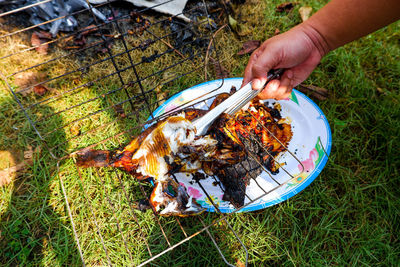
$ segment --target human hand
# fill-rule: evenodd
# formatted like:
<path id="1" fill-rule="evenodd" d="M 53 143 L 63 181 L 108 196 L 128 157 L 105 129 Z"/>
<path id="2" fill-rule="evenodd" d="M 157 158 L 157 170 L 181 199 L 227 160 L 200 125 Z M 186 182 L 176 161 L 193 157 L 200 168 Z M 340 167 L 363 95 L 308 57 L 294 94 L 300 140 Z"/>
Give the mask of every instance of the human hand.
<path id="1" fill-rule="evenodd" d="M 258 96 L 260 99 L 270 99 L 268 98 L 283 99 L 289 97 L 293 87 L 296 86 L 305 80 L 317 66 L 321 59 L 328 51 L 327 47 L 323 45 L 324 43 L 322 37 L 313 28 L 300 25 L 284 33 L 273 37 L 264 42 L 257 50 L 253 52 L 246 67 L 242 87 L 252 80 L 252 86 L 254 90 L 261 90 L 267 81 L 267 73 L 272 69 L 284 68 L 285 71 L 279 80 L 271 80 Z"/>

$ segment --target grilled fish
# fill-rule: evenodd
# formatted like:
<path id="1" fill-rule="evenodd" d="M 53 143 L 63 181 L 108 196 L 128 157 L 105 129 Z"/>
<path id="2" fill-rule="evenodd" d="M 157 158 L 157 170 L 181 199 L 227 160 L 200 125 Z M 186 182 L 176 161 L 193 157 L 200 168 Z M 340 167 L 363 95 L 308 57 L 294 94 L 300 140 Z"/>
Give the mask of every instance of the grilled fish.
<path id="1" fill-rule="evenodd" d="M 78 153 L 77 165 L 83 167 L 115 167 L 121 169 L 140 180 L 154 178 L 155 185 L 147 206 L 152 208 L 161 215 L 172 215 L 185 216 L 199 214 L 205 210 L 193 198 L 189 196 L 185 188 L 170 176 L 175 173 L 182 172 L 196 173 L 201 168 L 207 175 L 216 175 L 224 187 L 224 200 L 229 201 L 236 207 L 240 207 L 244 205 L 246 187 L 251 177 L 255 178 L 264 167 L 274 173 L 278 172 L 278 167 L 275 163 L 274 157 L 285 150 L 292 137 L 291 125 L 283 122 L 278 109 L 269 107 L 258 101 L 253 101 L 248 110 L 241 110 L 233 116 L 222 114 L 212 125 L 205 136 L 196 137 L 194 127 L 190 122 L 208 111 L 195 109 L 187 109 L 179 114 L 168 117 L 149 127 L 121 150 L 113 151 L 96 150 L 88 149 Z M 217 96 L 212 104 L 211 109 L 230 95 L 225 93 Z"/>

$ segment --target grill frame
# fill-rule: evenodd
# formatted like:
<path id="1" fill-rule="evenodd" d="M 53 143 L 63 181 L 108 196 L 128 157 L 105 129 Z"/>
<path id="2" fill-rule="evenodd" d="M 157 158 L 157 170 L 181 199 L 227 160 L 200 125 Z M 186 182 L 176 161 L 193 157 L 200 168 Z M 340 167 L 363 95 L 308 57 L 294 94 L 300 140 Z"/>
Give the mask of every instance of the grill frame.
<path id="1" fill-rule="evenodd" d="M 65 78 L 79 72 L 83 75 L 95 65 L 110 61 L 116 70 L 109 75 L 118 76 L 121 86 L 105 93 L 123 92 L 127 98 L 123 102 L 119 102 L 107 107 L 88 114 L 89 117 L 120 105 L 126 104 L 131 106 L 132 112 L 124 115 L 128 117 L 141 117 L 135 110 L 136 101 L 144 101 L 148 114 L 152 115 L 157 105 L 169 98 L 169 95 L 150 104 L 148 94 L 152 95 L 156 91 L 157 87 L 146 90 L 142 84 L 142 82 L 167 70 L 192 59 L 193 55 L 186 57 L 175 47 L 167 42 L 169 49 L 165 54 L 155 53 L 142 59 L 140 63 L 134 63 L 130 53 L 136 49 L 140 49 L 140 45 L 130 48 L 127 39 L 129 34 L 118 25 L 118 20 L 129 19 L 127 15 L 113 19 L 104 23 L 99 23 L 91 8 L 87 10 L 78 11 L 68 15 L 78 15 L 84 12 L 90 12 L 97 29 L 112 23 L 118 31 L 118 37 L 111 40 L 105 34 L 101 33 L 102 42 L 74 51 L 67 55 L 52 58 L 44 62 L 7 75 L 0 71 L 1 77 L 9 89 L 14 99 L 21 109 L 29 123 L 48 151 L 50 155 L 57 163 L 57 168 L 56 172 L 59 179 L 61 188 L 74 236 L 83 265 L 87 263 L 84 250 L 82 246 L 74 217 L 76 215 L 71 207 L 71 200 L 68 196 L 68 190 L 64 179 L 62 167 L 67 161 L 74 161 L 71 156 L 83 149 L 100 146 L 117 136 L 111 136 L 90 145 L 67 152 L 63 151 L 61 155 L 56 151 L 58 146 L 53 146 L 48 140 L 53 132 L 65 129 L 70 125 L 82 121 L 88 117 L 81 117 L 57 128 L 50 132 L 42 132 L 38 126 L 39 122 L 44 122 L 59 114 L 64 113 L 104 97 L 100 94 L 96 97 L 47 115 L 38 120 L 32 117 L 31 111 L 35 108 L 63 98 L 67 94 L 86 89 L 100 81 L 94 80 L 80 84 L 60 94 L 53 95 L 45 100 L 41 99 L 37 102 L 28 106 L 24 104 L 21 94 L 31 90 L 27 87 L 16 91 L 11 84 L 11 78 L 20 73 L 47 65 L 62 58 L 77 55 L 87 50 L 104 45 L 108 56 L 93 63 L 72 71 L 68 71 L 56 77 L 51 77 L 46 80 L 37 82 L 29 87 L 45 85 L 53 81 Z M 198 215 L 189 220 L 198 221 L 200 229 L 190 234 L 179 218 L 171 218 L 181 230 L 184 238 L 174 243 L 169 239 L 157 213 L 153 211 L 153 217 L 161 232 L 167 244 L 166 248 L 158 253 L 154 253 L 145 238 L 143 241 L 149 254 L 149 258 L 137 265 L 145 265 L 155 260 L 201 234 L 206 233 L 218 253 L 226 264 L 233 266 L 226 258 L 211 230 L 215 226 L 223 222 L 226 228 L 236 239 L 244 253 L 246 266 L 248 262 L 248 250 L 238 234 L 233 228 L 228 219 L 233 214 L 222 214 L 212 199 L 208 197 L 217 212 L 217 217 L 210 222 Z M 153 73 L 148 77 L 143 77 L 139 75 L 136 67 L 152 59 L 152 56 L 162 56 L 171 53 L 184 58 L 157 72 Z M 221 68 L 217 46 L 218 40 L 217 36 L 220 31 L 228 29 L 227 24 L 223 25 L 203 34 L 208 37 L 208 45 L 202 48 L 204 57 L 204 65 L 196 66 L 193 71 L 204 70 L 204 80 L 207 80 L 207 68 L 209 64 L 209 59 L 212 53 Z M 97 234 L 106 257 L 108 265 L 113 265 L 108 248 L 92 204 L 84 184 L 84 175 L 80 167 L 75 167 L 79 177 L 79 186 L 84 199 L 91 212 L 91 219 L 95 226 Z M 135 204 L 130 199 L 130 194 L 124 183 L 123 175 L 118 170 L 112 170 L 113 176 L 117 178 L 119 186 L 129 205 L 130 213 L 139 230 L 141 229 L 139 221 L 133 208 Z M 84 28 L 67 35 L 42 43 L 41 46 L 50 45 L 78 35 L 95 28 Z M 115 216 L 116 227 L 121 237 L 130 260 L 134 261 L 129 245 L 120 227 L 121 221 Z M 159 21 L 144 29 L 146 33 L 154 37 L 154 42 L 162 42 L 175 33 L 158 36 L 149 29 L 161 21 Z M 288 175 L 288 180 L 284 183 L 278 183 L 276 187 L 257 198 L 234 212 L 235 213 L 260 198 L 274 191 L 294 178 L 282 165 L 281 167 Z M 116 53 L 108 46 L 109 42 L 121 40 L 124 51 L 120 53 Z M 129 61 L 127 69 L 118 67 L 117 58 L 123 54 L 127 55 Z M 99 183 L 104 186 L 104 191 L 107 192 L 105 175 L 95 168 L 96 179 L 100 179 Z M 0 40 L 36 28 L 32 26 L 14 32 L 0 36 Z M 111 195 L 105 193 L 105 198 L 113 214 L 116 214 L 115 204 L 111 199 Z M 128 70 L 133 71 L 135 81 L 126 81 L 121 74 Z M 29 52 L 38 47 L 34 46 L 0 58 L 0 60 L 23 53 Z M 135 127 L 137 132 L 150 122 L 162 119 L 162 117 L 153 118 L 149 121 L 143 121 Z M 103 4 L 95 5 L 96 8 L 106 7 L 110 9 L 110 13 L 114 14 L 112 4 L 114 0 Z M 144 197 L 148 197 L 148 188 L 138 181 L 139 188 Z M 190 74 L 188 71 L 165 82 L 166 85 Z M 139 86 L 139 94 L 132 96 L 129 89 L 135 85 Z M 23 9 L 17 9 L 13 11 L 0 14 L 0 18 L 6 16 L 23 11 Z M 65 143 L 73 142 L 80 137 L 74 137 L 65 140 Z M 201 23 L 208 25 L 212 23 L 209 16 L 207 19 Z M 138 14 L 145 19 L 144 13 L 149 9 L 144 9 Z M 170 21 L 171 17 L 163 16 L 162 22 Z M 209 15 L 207 3 L 203 1 L 206 8 L 205 14 Z M 200 181 L 198 181 L 199 186 L 203 189 L 204 193 L 208 195 Z M 122 135 L 131 130 L 120 131 L 117 135 Z M 289 152 L 302 165 L 301 161 L 293 153 Z M 180 107 L 166 115 L 176 112 Z M 199 25 L 194 24 L 187 27 L 194 27 Z M 107 75 L 99 78 L 102 79 L 107 78 Z M 86 132 L 78 135 L 80 136 L 87 134 Z M 193 43 L 186 43 L 186 47 Z M 195 100 L 193 105 L 199 104 Z M 45 0 L 39 3 L 50 2 Z M 24 9 L 32 7 L 28 6 Z M 101 125 L 105 127 L 109 125 Z"/>

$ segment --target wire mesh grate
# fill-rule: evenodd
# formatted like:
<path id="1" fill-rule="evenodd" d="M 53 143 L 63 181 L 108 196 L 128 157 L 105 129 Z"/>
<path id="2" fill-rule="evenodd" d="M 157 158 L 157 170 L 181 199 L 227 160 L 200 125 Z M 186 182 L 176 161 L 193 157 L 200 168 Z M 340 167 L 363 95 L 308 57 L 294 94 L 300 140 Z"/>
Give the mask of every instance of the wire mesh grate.
<path id="1" fill-rule="evenodd" d="M 226 255 L 232 239 L 247 264 L 248 252 L 242 238 L 229 222 L 230 214 L 222 214 L 200 179 L 196 182 L 217 212 L 186 218 L 159 216 L 156 211 L 140 213 L 137 209 L 139 199 L 148 198 L 152 188 L 151 184 L 133 179 L 127 174 L 114 169 L 84 169 L 77 167 L 70 155 L 87 148 L 113 149 L 121 147 L 141 132 L 145 125 L 185 109 L 196 107 L 201 104 L 210 108 L 207 101 L 216 97 L 215 93 L 223 83 L 207 94 L 176 108 L 161 116 L 154 117 L 153 112 L 165 101 L 183 89 L 217 76 L 215 69 L 220 62 L 218 34 L 229 29 L 226 24 L 227 9 L 224 2 L 203 1 L 188 4 L 183 13 L 172 16 L 158 14 L 147 8 L 129 7 L 130 11 L 120 7 L 128 5 L 113 1 L 93 5 L 88 2 L 87 8 L 53 18 L 35 25 L 28 24 L 25 11 L 52 1 L 46 0 L 23 6 L 11 5 L 0 10 L 0 20 L 4 29 L 0 34 L 0 40 L 7 48 L 0 56 L 1 76 L 35 132 L 57 163 L 57 171 L 73 233 L 83 264 L 111 265 L 115 264 L 138 265 L 166 263 L 165 254 L 172 253 L 171 258 L 185 256 L 190 262 L 190 256 L 182 245 L 189 246 L 189 241 L 200 242 L 205 250 L 215 251 L 227 265 L 232 265 Z M 276 184 L 272 189 L 259 184 L 246 163 L 242 163 L 241 168 L 248 172 L 261 193 L 255 198 L 245 194 L 249 202 L 235 211 L 236 212 L 281 187 L 295 177 L 280 166 L 287 175 L 287 182 L 276 181 L 262 163 L 258 163 Z M 45 35 L 41 28 L 73 16 L 81 23 L 71 32 L 59 32 L 54 36 Z M 192 19 L 189 23 L 176 18 L 184 14 Z M 254 143 L 260 142 L 248 131 L 249 140 Z M 223 192 L 223 189 L 216 176 L 211 176 Z M 100 20 L 98 12 L 105 14 L 106 20 Z M 250 151 L 246 149 L 246 153 L 257 161 Z M 30 80 L 17 84 L 16 80 Z M 98 251 L 94 255 L 85 251 Z M 300 162 L 290 150 L 290 155 Z M 180 179 L 173 175 L 178 183 Z"/>

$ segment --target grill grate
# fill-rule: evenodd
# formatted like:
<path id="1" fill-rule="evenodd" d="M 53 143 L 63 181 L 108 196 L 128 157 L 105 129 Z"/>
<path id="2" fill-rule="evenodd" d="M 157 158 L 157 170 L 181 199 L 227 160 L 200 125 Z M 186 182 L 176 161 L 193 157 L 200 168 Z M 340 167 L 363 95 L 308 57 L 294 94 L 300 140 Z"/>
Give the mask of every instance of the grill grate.
<path id="1" fill-rule="evenodd" d="M 207 100 L 214 98 L 217 90 L 224 84 L 224 80 L 212 91 L 158 117 L 152 115 L 156 108 L 182 88 L 186 88 L 204 81 L 216 75 L 211 71 L 220 61 L 218 34 L 229 30 L 225 23 L 227 10 L 223 3 L 203 2 L 187 5 L 184 15 L 198 14 L 190 23 L 184 23 L 174 17 L 152 13 L 151 8 L 139 9 L 129 6 L 133 11 L 129 13 L 114 1 L 96 5 L 34 25 L 27 25 L 24 11 L 51 1 L 47 0 L 22 7 L 14 6 L 3 7 L 0 18 L 5 30 L 1 33 L 0 42 L 12 48 L 0 56 L 1 76 L 30 124 L 57 164 L 57 172 L 77 247 L 83 264 L 123 264 L 144 265 L 149 263 L 160 264 L 159 260 L 166 264 L 164 255 L 169 252 L 178 257 L 183 254 L 190 261 L 190 255 L 183 249 L 176 253 L 177 247 L 189 246 L 189 241 L 202 243 L 205 250 L 215 250 L 226 264 L 233 266 L 226 257 L 231 242 L 237 245 L 234 249 L 241 252 L 247 266 L 248 251 L 238 232 L 229 223 L 230 214 L 222 214 L 200 180 L 196 182 L 217 212 L 188 218 L 160 217 L 154 212 L 140 213 L 135 208 L 138 198 L 148 198 L 151 186 L 115 169 L 81 169 L 75 165 L 71 155 L 85 148 L 114 149 L 125 144 L 147 124 L 160 119 L 184 108 L 195 107 L 201 103 L 207 106 Z M 73 16 L 81 22 L 76 30 L 71 33 L 58 33 L 56 37 L 49 37 L 36 46 L 26 45 L 34 34 L 38 34 L 41 26 L 63 19 Z M 284 167 L 279 166 L 287 175 L 287 182 L 279 182 L 259 163 L 276 185 L 272 188 L 264 188 L 251 177 L 262 193 L 256 199 L 246 195 L 249 201 L 243 208 L 271 193 L 284 185 L 294 177 Z M 107 21 L 100 21 L 94 13 L 93 7 L 107 16 Z M 23 85 L 15 86 L 17 80 L 32 76 L 36 77 Z M 259 142 L 249 131 L 251 142 Z M 96 255 L 85 253 L 89 250 L 98 251 Z M 39 54 L 36 50 L 45 49 L 44 54 Z M 23 45 L 11 47 L 16 41 Z M 290 155 L 300 162 L 290 150 Z M 5 68 L 11 65 L 19 67 Z"/>

